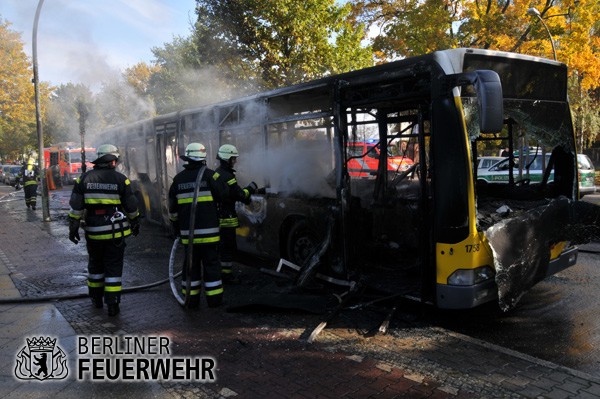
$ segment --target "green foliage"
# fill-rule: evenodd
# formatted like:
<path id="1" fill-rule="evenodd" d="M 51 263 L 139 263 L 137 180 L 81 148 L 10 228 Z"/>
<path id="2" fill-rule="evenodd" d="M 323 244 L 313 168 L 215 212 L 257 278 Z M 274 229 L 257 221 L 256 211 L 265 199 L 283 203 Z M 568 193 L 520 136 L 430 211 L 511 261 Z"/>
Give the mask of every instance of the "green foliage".
<path id="1" fill-rule="evenodd" d="M 600 7 L 599 0 L 494 0 L 353 0 L 354 14 L 372 30 L 380 33 L 372 37 L 372 44 L 375 55 L 382 62 L 404 57 L 423 54 L 440 49 L 460 47 L 471 47 L 518 52 L 552 59 L 554 55 L 548 32 L 537 17 L 529 15 L 527 11 L 531 7 L 537 8 L 554 41 L 557 59 L 569 67 L 570 79 L 569 94 L 574 115 L 574 123 L 580 150 L 593 142 L 598 134 L 598 122 L 600 114 L 600 25 L 598 18 Z"/>
<path id="2" fill-rule="evenodd" d="M 351 19 L 349 6 L 338 6 L 334 0 L 285 0 L 267 3 L 253 0 L 233 1 L 199 0 L 197 7 L 198 20 L 195 39 L 200 55 L 205 55 L 209 61 L 214 58 L 213 47 L 225 52 L 224 60 L 230 71 L 238 80 L 258 80 L 261 85 L 272 88 L 293 84 L 313 79 L 329 74 L 372 65 L 370 49 L 360 45 L 365 36 L 363 26 L 357 24 Z M 340 65 L 340 53 L 352 56 Z M 203 39 L 207 39 L 208 46 L 203 46 Z"/>
<path id="3" fill-rule="evenodd" d="M 371 66 L 375 61 L 382 62 L 453 47 L 474 47 L 520 52 L 552 59 L 552 50 L 546 30 L 538 19 L 527 14 L 528 7 L 537 7 L 554 39 L 558 60 L 570 66 L 569 92 L 580 149 L 592 144 L 600 129 L 600 23 L 597 17 L 600 12 L 600 2 L 592 0 L 353 0 L 346 2 L 335 0 L 281 0 L 269 2 L 254 0 L 196 0 L 196 21 L 190 37 L 175 37 L 173 41 L 152 49 L 155 59 L 152 65 L 141 63 L 127 69 L 122 76 L 104 82 L 98 93 L 93 93 L 86 86 L 70 84 L 55 88 L 50 104 L 48 85 L 41 84 L 42 112 L 49 141 L 76 140 L 78 132 L 78 103 L 88 106 L 87 125 L 92 131 L 115 125 L 259 91 L 300 83 L 325 76 Z M 15 156 L 36 144 L 32 72 L 19 35 L 10 30 L 10 24 L 0 21 L 0 156 Z"/>

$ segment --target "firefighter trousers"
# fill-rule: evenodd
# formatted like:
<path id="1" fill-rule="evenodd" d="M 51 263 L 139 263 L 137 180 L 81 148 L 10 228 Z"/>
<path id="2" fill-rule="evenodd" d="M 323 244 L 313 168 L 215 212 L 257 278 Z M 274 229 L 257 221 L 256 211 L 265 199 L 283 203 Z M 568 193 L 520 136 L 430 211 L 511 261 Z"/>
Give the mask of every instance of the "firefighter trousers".
<path id="1" fill-rule="evenodd" d="M 88 289 L 90 297 L 97 299 L 104 297 L 104 303 L 109 304 L 120 303 L 122 287 L 122 275 L 125 245 L 125 241 L 122 239 L 116 241 L 112 239 L 106 240 L 94 240 L 86 237 L 86 244 L 89 256 L 88 269 Z"/>
<path id="2" fill-rule="evenodd" d="M 29 207 L 31 206 L 34 207 L 36 206 L 37 198 L 37 184 L 26 184 L 23 188 L 24 191 L 25 201 L 26 206 Z"/>
<path id="3" fill-rule="evenodd" d="M 223 286 L 221 278 L 218 244 L 198 244 L 193 246 L 193 252 L 191 274 L 190 307 L 194 307 L 198 306 L 200 298 L 201 284 L 204 284 L 204 289 L 208 307 L 215 307 L 221 305 L 223 300 Z M 185 257 L 182 275 L 182 293 L 188 296 L 187 287 L 187 263 L 189 246 L 184 243 L 185 253 Z"/>
<path id="4" fill-rule="evenodd" d="M 229 278 L 233 277 L 233 262 L 235 255 L 237 251 L 236 232 L 236 227 L 220 227 L 220 249 L 221 271 L 223 275 L 223 278 Z"/>

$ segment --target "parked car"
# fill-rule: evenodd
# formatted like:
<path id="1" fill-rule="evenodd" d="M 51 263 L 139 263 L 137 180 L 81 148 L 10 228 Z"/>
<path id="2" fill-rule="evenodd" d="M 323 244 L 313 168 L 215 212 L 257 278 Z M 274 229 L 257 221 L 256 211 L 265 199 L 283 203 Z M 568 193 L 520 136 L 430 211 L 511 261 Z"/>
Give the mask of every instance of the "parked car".
<path id="1" fill-rule="evenodd" d="M 521 162 L 521 158 L 514 158 L 515 163 L 513 171 L 513 175 L 515 182 L 522 180 L 527 180 L 533 183 L 538 183 L 542 181 L 544 171 L 544 167 L 542 167 L 542 157 L 538 155 L 538 156 L 529 155 L 524 161 L 522 173 L 522 176 L 519 176 L 519 162 Z M 508 183 L 509 179 L 509 158 L 503 158 L 503 160 L 494 164 L 493 166 L 487 169 L 478 169 L 478 174 L 477 178 L 479 182 L 494 183 Z M 548 181 L 553 181 L 554 171 L 551 171 Z M 548 155 L 545 162 L 547 163 L 549 159 Z"/>
<path id="2" fill-rule="evenodd" d="M 2 168 L 2 177 L 1 182 L 5 184 L 8 184 L 8 175 L 10 168 L 11 167 L 15 165 L 11 165 L 9 164 L 7 165 L 3 165 Z"/>
<path id="3" fill-rule="evenodd" d="M 488 169 L 494 165 L 495 164 L 505 159 L 506 159 L 506 157 L 494 156 L 482 156 L 478 158 L 477 167 L 477 169 Z"/>
<path id="4" fill-rule="evenodd" d="M 5 166 L 2 164 L 0 164 L 0 182 L 3 182 L 4 174 L 3 167 Z"/>
<path id="5" fill-rule="evenodd" d="M 17 165 L 10 165 L 6 174 L 5 179 L 5 183 L 13 187 L 16 183 L 17 177 L 20 172 L 21 168 L 21 166 Z"/>
<path id="6" fill-rule="evenodd" d="M 584 154 L 578 154 L 577 157 L 578 174 L 579 186 L 580 198 L 587 194 L 590 194 L 596 192 L 595 179 L 595 170 L 594 166 L 592 162 L 588 156 Z"/>

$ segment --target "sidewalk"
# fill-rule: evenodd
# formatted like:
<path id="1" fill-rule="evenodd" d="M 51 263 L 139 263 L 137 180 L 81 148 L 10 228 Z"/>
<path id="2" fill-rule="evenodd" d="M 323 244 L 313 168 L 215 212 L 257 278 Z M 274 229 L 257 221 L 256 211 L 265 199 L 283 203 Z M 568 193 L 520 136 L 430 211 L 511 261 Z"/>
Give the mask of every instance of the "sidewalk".
<path id="1" fill-rule="evenodd" d="M 228 312 L 222 308 L 185 312 L 174 300 L 167 284 L 122 296 L 122 314 L 110 319 L 104 309 L 94 309 L 86 298 L 34 303 L 2 303 L 2 298 L 30 297 L 46 293 L 61 294 L 60 290 L 51 286 L 56 283 L 84 285 L 85 247 L 65 245 L 66 221 L 58 217 L 63 210 L 55 210 L 52 223 L 42 224 L 40 208 L 35 212 L 26 209 L 21 201 L 0 202 L 0 398 L 93 398 L 97 397 L 216 398 L 582 398 L 600 398 L 600 378 L 537 359 L 439 328 L 423 325 L 402 315 L 396 317 L 385 335 L 380 334 L 367 338 L 357 332 L 372 324 L 355 319 L 353 314 L 343 313 L 329 324 L 311 345 L 303 339 L 325 316 L 293 312 Z M 217 381 L 213 383 L 168 381 L 148 382 L 94 382 L 77 380 L 77 338 L 92 336 L 169 336 L 173 356 L 211 356 L 217 361 L 216 373 Z M 67 354 L 69 374 L 64 380 L 21 380 L 14 377 L 17 355 L 27 344 L 25 339 L 33 337 L 57 337 L 57 345 Z M 150 236 L 137 241 L 126 250 L 126 259 L 151 273 L 152 258 L 170 249 L 162 245 L 151 248 L 136 248 Z M 236 299 L 264 283 L 266 277 L 253 268 L 237 265 L 245 277 L 243 285 L 226 287 L 226 298 Z M 44 285 L 34 278 L 36 273 L 52 276 L 54 270 L 57 275 L 43 280 Z M 84 293 L 84 288 L 69 287 L 68 292 Z M 142 235 L 154 232 L 151 227 L 143 226 Z"/>

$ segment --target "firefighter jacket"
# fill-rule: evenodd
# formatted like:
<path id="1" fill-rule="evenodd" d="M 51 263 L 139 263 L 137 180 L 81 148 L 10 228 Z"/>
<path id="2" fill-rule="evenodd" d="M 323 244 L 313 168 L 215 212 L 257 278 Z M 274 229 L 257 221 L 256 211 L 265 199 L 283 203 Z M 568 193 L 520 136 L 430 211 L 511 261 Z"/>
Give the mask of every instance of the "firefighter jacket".
<path id="1" fill-rule="evenodd" d="M 31 164 L 27 164 L 22 167 L 19 174 L 21 180 L 22 186 L 36 185 L 39 173 L 37 166 Z"/>
<path id="2" fill-rule="evenodd" d="M 98 240 L 120 239 L 131 234 L 129 220 L 136 219 L 139 215 L 137 199 L 133 193 L 129 179 L 125 176 L 106 164 L 97 164 L 92 170 L 81 175 L 75 182 L 69 203 L 71 207 L 69 217 L 77 220 L 81 219 L 85 212 L 85 230 L 87 239 Z"/>
<path id="3" fill-rule="evenodd" d="M 215 172 L 210 169 L 206 168 L 199 184 L 193 232 L 193 244 L 215 244 L 220 241 L 217 205 L 226 193 L 226 188 L 213 177 Z M 184 165 L 184 170 L 175 176 L 169 191 L 169 219 L 180 227 L 181 240 L 183 244 L 188 244 L 190 236 L 190 212 L 196 186 L 196 180 L 198 174 L 205 162 L 190 162 Z"/>
<path id="4" fill-rule="evenodd" d="M 246 188 L 242 189 L 238 184 L 235 175 L 235 170 L 229 166 L 226 162 L 221 162 L 220 166 L 215 170 L 214 178 L 227 186 L 228 190 L 227 196 L 221 201 L 219 209 L 219 219 L 221 227 L 238 227 L 239 223 L 236 210 L 235 209 L 235 203 L 238 201 L 248 205 L 251 201 L 250 197 L 252 193 L 250 189 Z"/>

